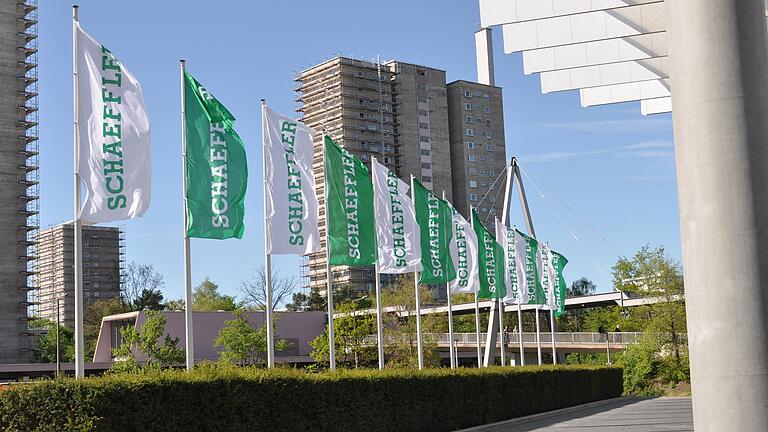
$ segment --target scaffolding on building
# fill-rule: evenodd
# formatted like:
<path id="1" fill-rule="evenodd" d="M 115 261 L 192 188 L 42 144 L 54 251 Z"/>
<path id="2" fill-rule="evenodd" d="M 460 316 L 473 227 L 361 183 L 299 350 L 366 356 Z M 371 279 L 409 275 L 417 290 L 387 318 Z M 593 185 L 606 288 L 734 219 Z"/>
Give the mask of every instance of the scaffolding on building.
<path id="1" fill-rule="evenodd" d="M 20 237 L 19 242 L 27 251 L 18 258 L 26 263 L 26 269 L 21 276 L 27 282 L 20 288 L 27 291 L 26 303 L 21 305 L 22 314 L 20 318 L 27 321 L 27 333 L 36 329 L 30 324 L 38 315 L 37 271 L 36 267 L 37 253 L 37 236 L 39 228 L 39 141 L 38 58 L 38 0 L 27 0 L 16 3 L 21 10 L 18 36 L 20 40 L 19 51 L 19 79 L 22 89 L 18 93 L 18 104 L 19 112 L 18 123 L 20 132 L 19 183 L 25 186 L 26 192 L 19 196 L 21 212 L 27 222 L 19 228 Z"/>

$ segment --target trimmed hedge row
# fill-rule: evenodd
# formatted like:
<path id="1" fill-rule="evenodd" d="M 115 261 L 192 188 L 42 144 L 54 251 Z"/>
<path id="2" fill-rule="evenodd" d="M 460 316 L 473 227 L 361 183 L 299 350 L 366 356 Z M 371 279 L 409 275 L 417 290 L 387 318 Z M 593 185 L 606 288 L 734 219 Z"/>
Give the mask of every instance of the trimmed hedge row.
<path id="1" fill-rule="evenodd" d="M 359 371 L 314 374 L 296 370 L 204 366 L 191 373 L 172 371 L 114 375 L 76 380 L 68 378 L 14 386 L 0 393 L 0 431 L 340 431 L 449 431 L 619 396 L 622 392 L 622 370 L 618 368 L 579 366 L 468 369 Z"/>

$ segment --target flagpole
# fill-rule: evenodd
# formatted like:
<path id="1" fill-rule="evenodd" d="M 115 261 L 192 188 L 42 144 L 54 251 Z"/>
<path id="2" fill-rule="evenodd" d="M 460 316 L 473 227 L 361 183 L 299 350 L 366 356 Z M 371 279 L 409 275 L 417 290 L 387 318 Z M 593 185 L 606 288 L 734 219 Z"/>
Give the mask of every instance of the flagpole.
<path id="1" fill-rule="evenodd" d="M 385 365 L 384 354 L 383 320 L 382 313 L 381 295 L 380 282 L 379 267 L 378 260 L 375 264 L 375 289 L 377 313 L 377 334 L 378 356 L 379 369 L 383 370 Z"/>
<path id="2" fill-rule="evenodd" d="M 186 61 L 182 59 L 180 64 L 181 106 L 182 161 L 183 171 L 183 219 L 184 241 L 183 250 L 184 254 L 185 314 L 186 369 L 191 372 L 195 365 L 194 349 L 193 313 L 192 309 L 193 301 L 191 282 L 191 250 L 190 239 L 187 233 L 188 220 L 187 199 L 187 171 L 186 148 L 186 121 L 185 106 L 186 102 L 185 93 L 185 71 Z"/>
<path id="3" fill-rule="evenodd" d="M 262 117 L 262 132 L 263 183 L 264 215 L 265 263 L 265 286 L 266 326 L 267 352 L 267 368 L 274 368 L 274 338 L 272 290 L 271 254 L 266 249 L 266 243 L 270 238 L 267 220 L 267 181 L 266 138 L 266 103 L 265 99 L 261 99 Z"/>
<path id="4" fill-rule="evenodd" d="M 555 329 L 554 312 L 551 307 L 550 310 L 550 317 L 552 340 L 552 342 L 553 365 L 557 365 L 557 356 L 555 336 Z"/>
<path id="5" fill-rule="evenodd" d="M 523 366 L 525 365 L 523 333 L 522 309 L 520 299 L 518 299 L 517 309 L 518 315 L 518 333 L 519 343 L 520 361 L 520 365 Z"/>
<path id="6" fill-rule="evenodd" d="M 539 310 L 539 306 L 537 303 L 535 311 L 536 317 L 536 333 L 537 347 L 538 361 L 538 365 L 542 365 L 542 359 L 541 338 L 540 333 Z"/>
<path id="7" fill-rule="evenodd" d="M 84 377 L 84 339 L 83 316 L 83 289 L 82 266 L 83 262 L 82 249 L 82 222 L 80 218 L 80 207 L 81 203 L 79 163 L 79 114 L 78 57 L 77 25 L 78 21 L 78 5 L 72 6 L 73 30 L 73 96 L 74 158 L 74 215 L 73 219 L 74 241 L 75 315 L 75 377 L 80 378 Z"/>
<path id="8" fill-rule="evenodd" d="M 482 368 L 482 350 L 481 346 L 480 323 L 479 300 L 478 295 L 478 291 L 475 291 L 474 294 L 475 312 L 477 349 L 477 354 L 478 368 Z M 470 224 L 474 230 L 473 221 L 474 223 L 473 209 L 472 205 L 469 206 L 470 218 Z"/>
<path id="9" fill-rule="evenodd" d="M 418 362 L 418 369 L 423 370 L 423 343 L 422 336 L 421 313 L 420 301 L 419 278 L 419 271 L 414 272 L 415 300 L 417 335 L 417 346 L 418 352 L 417 356 Z M 410 178 L 411 199 L 415 209 L 416 204 L 415 200 L 414 175 L 411 173 Z"/>
<path id="10" fill-rule="evenodd" d="M 505 366 L 505 348 L 506 342 L 503 328 L 504 328 L 503 318 L 504 310 L 504 305 L 502 299 L 497 297 L 499 313 L 499 332 L 501 340 L 500 349 L 501 366 Z"/>
<path id="11" fill-rule="evenodd" d="M 322 134 L 323 156 L 324 197 L 325 203 L 325 233 L 326 255 L 326 289 L 328 322 L 329 356 L 330 371 L 336 371 L 335 341 L 334 314 L 333 291 L 333 277 L 330 260 L 331 259 L 329 215 L 328 202 L 328 182 L 326 142 L 326 130 L 323 129 Z"/>
<path id="12" fill-rule="evenodd" d="M 448 323 L 449 341 L 450 359 L 451 369 L 457 368 L 457 360 L 454 352 L 453 329 L 452 303 L 451 298 L 450 282 L 446 282 L 446 290 L 448 309 Z M 444 190 L 442 193 L 442 199 L 446 202 L 446 195 Z M 450 224 L 453 224 L 452 220 Z"/>

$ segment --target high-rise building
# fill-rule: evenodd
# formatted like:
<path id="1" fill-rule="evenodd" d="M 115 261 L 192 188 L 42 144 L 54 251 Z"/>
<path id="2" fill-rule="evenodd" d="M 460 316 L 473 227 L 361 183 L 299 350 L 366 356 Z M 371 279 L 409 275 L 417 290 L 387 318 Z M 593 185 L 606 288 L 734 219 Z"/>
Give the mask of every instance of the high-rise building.
<path id="1" fill-rule="evenodd" d="M 38 226 L 38 156 L 37 43 L 37 0 L 7 0 L 0 2 L 0 204 L 0 245 L 0 352 L 0 363 L 16 363 L 29 361 L 33 342 L 28 323 L 30 315 L 34 315 L 35 299 L 35 275 L 34 271 L 35 249 L 34 237 Z"/>
<path id="2" fill-rule="evenodd" d="M 55 321 L 57 313 L 57 301 L 60 301 L 60 323 L 73 329 L 74 323 L 74 229 L 72 221 L 41 230 L 38 236 L 38 316 Z M 121 289 L 121 271 L 123 267 L 123 234 L 118 227 L 84 225 L 82 230 L 83 244 L 83 295 L 85 308 L 97 300 L 120 297 Z"/>
<path id="3" fill-rule="evenodd" d="M 339 56 L 304 70 L 297 75 L 297 100 L 303 122 L 319 132 L 323 130 L 336 142 L 368 164 L 373 156 L 408 183 L 412 174 L 439 197 L 445 192 L 446 198 L 452 201 L 457 192 L 468 198 L 469 191 L 456 187 L 453 174 L 451 124 L 464 121 L 463 114 L 451 117 L 449 95 L 445 71 L 433 68 L 397 61 L 379 63 L 347 58 Z M 324 200 L 322 160 L 322 133 L 316 137 L 315 172 L 319 184 L 320 224 L 323 251 L 306 257 L 302 264 L 302 275 L 306 281 L 305 287 L 325 295 L 327 281 L 324 236 Z M 346 285 L 364 291 L 373 289 L 374 279 L 373 268 L 354 268 L 339 266 L 333 268 L 334 286 Z M 489 147 L 494 152 L 491 172 L 502 171 L 504 164 L 503 131 Z M 489 126 L 488 140 L 502 123 L 500 106 L 492 120 L 497 125 Z M 477 182 L 477 193 L 482 194 L 488 191 L 494 179 L 480 187 Z M 381 275 L 382 284 L 390 282 L 396 276 Z M 494 103 L 501 103 L 500 92 L 494 92 Z M 490 86 L 482 95 L 498 89 Z M 488 167 L 483 172 L 488 175 Z"/>
<path id="4" fill-rule="evenodd" d="M 502 215 L 505 185 L 505 178 L 503 174 L 507 165 L 504 134 L 502 90 L 498 87 L 460 80 L 448 84 L 448 105 L 450 132 L 451 168 L 453 179 L 453 204 L 465 217 L 469 218 L 469 206 L 476 208 L 479 216 L 488 227 L 492 227 L 497 216 L 500 220 Z"/>

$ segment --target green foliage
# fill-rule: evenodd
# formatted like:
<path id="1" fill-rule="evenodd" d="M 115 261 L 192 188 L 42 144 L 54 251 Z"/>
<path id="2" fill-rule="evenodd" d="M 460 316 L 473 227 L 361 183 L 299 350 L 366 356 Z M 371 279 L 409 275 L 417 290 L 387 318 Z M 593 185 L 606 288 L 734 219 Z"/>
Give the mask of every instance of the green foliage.
<path id="1" fill-rule="evenodd" d="M 367 293 L 346 284 L 338 284 L 334 286 L 334 305 L 340 305 L 344 303 L 351 303 L 355 305 L 359 308 L 367 308 L 372 306 L 373 293 Z M 327 311 L 327 301 L 325 297 L 320 295 L 317 290 L 310 290 L 309 295 L 299 292 L 293 294 L 291 303 L 286 304 L 286 309 L 290 311 Z"/>
<path id="2" fill-rule="evenodd" d="M 566 297 L 574 297 L 585 296 L 590 295 L 596 293 L 597 287 L 589 278 L 583 277 L 579 279 L 572 282 L 571 286 L 567 288 L 566 293 Z"/>
<path id="3" fill-rule="evenodd" d="M 119 298 L 108 298 L 98 300 L 85 307 L 84 316 L 84 332 L 85 358 L 89 359 L 93 357 L 103 317 L 128 312 L 130 308 Z"/>
<path id="4" fill-rule="evenodd" d="M 206 277 L 204 281 L 194 289 L 193 296 L 193 302 L 192 307 L 193 311 L 233 311 L 241 308 L 233 296 L 225 295 L 218 292 L 218 285 L 211 281 Z"/>
<path id="5" fill-rule="evenodd" d="M 334 327 L 336 356 L 339 366 L 351 366 L 358 368 L 374 361 L 377 355 L 375 346 L 367 342 L 368 336 L 376 333 L 375 315 L 360 312 L 358 302 L 349 302 L 341 304 L 335 308 L 335 313 L 347 314 L 334 318 Z M 325 331 L 311 342 L 313 350 L 310 354 L 315 361 L 327 363 L 330 357 L 329 350 L 328 325 Z"/>
<path id="6" fill-rule="evenodd" d="M 145 288 L 140 292 L 133 305 L 136 310 L 151 310 L 158 311 L 164 308 L 163 302 L 164 296 L 160 290 L 147 289 Z"/>
<path id="7" fill-rule="evenodd" d="M 112 371 L 136 372 L 139 368 L 137 359 L 134 353 L 134 349 L 143 356 L 148 368 L 167 368 L 185 361 L 185 351 L 178 347 L 179 338 L 172 338 L 165 332 L 166 318 L 163 313 L 156 311 L 146 311 L 146 317 L 140 332 L 133 326 L 122 327 L 120 331 L 122 344 L 113 350 L 113 355 L 120 360 L 114 363 Z M 163 343 L 158 342 L 163 338 Z"/>
<path id="8" fill-rule="evenodd" d="M 0 430 L 11 432 L 163 430 L 167 432 L 216 430 L 237 431 L 361 431 L 374 432 L 394 430 L 432 432 L 450 431 L 618 396 L 622 390 L 622 370 L 617 368 L 593 367 L 540 367 L 461 369 L 354 371 L 309 374 L 299 370 L 220 366 L 205 364 L 192 371 L 145 371 L 138 374 L 119 374 L 76 380 L 68 378 L 15 386 L 0 393 Z"/>
<path id="9" fill-rule="evenodd" d="M 387 308 L 394 308 L 395 313 L 385 317 L 384 321 L 385 356 L 387 360 L 386 367 L 408 367 L 413 368 L 418 366 L 417 324 L 415 315 L 409 315 L 409 312 L 415 311 L 415 287 L 412 275 L 404 275 L 394 284 L 382 292 L 382 305 Z M 427 335 L 444 331 L 441 317 L 436 315 L 421 316 L 421 321 L 423 337 L 424 364 L 426 367 L 439 366 L 440 360 L 437 349 L 437 341 Z M 420 286 L 419 297 L 422 305 L 432 304 L 436 303 L 434 292 L 425 286 Z"/>
<path id="10" fill-rule="evenodd" d="M 241 310 L 233 311 L 234 319 L 227 321 L 220 331 L 215 341 L 215 346 L 224 348 L 220 354 L 220 362 L 227 364 L 265 364 L 267 353 L 267 342 L 266 325 L 259 328 L 254 327 L 249 321 L 245 312 Z M 275 349 L 279 351 L 287 348 L 286 340 L 280 339 L 275 341 Z M 277 329 L 276 323 L 273 329 Z"/>
<path id="11" fill-rule="evenodd" d="M 46 319 L 38 319 L 30 323 L 30 327 L 46 329 L 46 331 L 37 338 L 37 345 L 33 353 L 33 361 L 43 363 L 56 363 L 56 323 Z M 74 330 L 59 324 L 59 335 L 60 357 L 61 362 L 74 362 Z"/>

